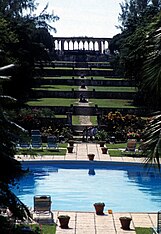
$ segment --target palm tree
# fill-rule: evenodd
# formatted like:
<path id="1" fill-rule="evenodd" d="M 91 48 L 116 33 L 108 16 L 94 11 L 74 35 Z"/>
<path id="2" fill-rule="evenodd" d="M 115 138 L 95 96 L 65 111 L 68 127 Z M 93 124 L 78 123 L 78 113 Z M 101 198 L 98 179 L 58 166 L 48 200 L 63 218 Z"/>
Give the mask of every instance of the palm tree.
<path id="1" fill-rule="evenodd" d="M 20 162 L 19 162 L 14 158 L 16 147 L 16 142 L 19 136 L 25 134 L 25 130 L 10 120 L 7 115 L 4 108 L 7 104 L 14 103 L 16 100 L 13 98 L 2 94 L 2 85 L 3 81 L 7 80 L 10 78 L 6 76 L 0 76 L 0 85 L 1 89 L 0 98 L 0 140 L 1 138 L 0 145 L 0 206 L 4 207 L 8 207 L 11 212 L 12 212 L 13 216 L 19 219 L 24 220 L 22 219 L 27 218 L 31 215 L 30 214 L 27 208 L 14 194 L 10 189 L 10 185 L 14 185 L 15 179 L 16 178 L 20 177 L 24 172 L 22 169 Z M 14 67 L 12 66 L 14 65 L 11 65 L 0 68 L 0 71 L 4 71 L 9 69 L 8 68 Z"/>
<path id="2" fill-rule="evenodd" d="M 149 163 L 157 163 L 159 169 L 160 169 L 160 165 L 161 147 L 161 112 L 156 112 L 151 119 L 148 124 L 144 131 L 142 138 L 143 138 L 143 143 L 142 141 L 141 147 L 143 151 L 143 154 L 146 155 L 146 162 Z"/>
<path id="3" fill-rule="evenodd" d="M 145 95 L 144 99 L 148 100 L 149 106 L 151 109 L 157 111 L 152 114 L 153 116 L 146 128 L 143 135 L 143 141 L 142 145 L 143 151 L 147 157 L 147 162 L 156 162 L 160 170 L 161 143 L 161 111 L 160 113 L 161 107 L 161 65 L 160 67 L 161 61 L 161 29 L 160 25 L 161 21 L 161 12 L 157 17 L 153 19 L 153 23 L 149 27 L 149 33 L 146 40 L 147 49 L 148 53 L 147 58 L 144 63 L 143 70 L 142 89 L 142 93 L 143 91 Z"/>

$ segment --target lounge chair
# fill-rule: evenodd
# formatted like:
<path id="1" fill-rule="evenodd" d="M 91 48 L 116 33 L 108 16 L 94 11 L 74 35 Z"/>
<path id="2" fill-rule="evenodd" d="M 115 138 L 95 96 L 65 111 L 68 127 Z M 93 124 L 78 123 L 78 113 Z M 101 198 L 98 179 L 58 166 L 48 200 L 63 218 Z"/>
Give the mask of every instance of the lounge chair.
<path id="1" fill-rule="evenodd" d="M 27 142 L 24 141 L 20 141 L 19 144 L 19 148 L 22 149 L 30 149 L 31 145 L 30 146 L 30 142 L 25 141 Z"/>
<path id="2" fill-rule="evenodd" d="M 31 147 L 31 141 L 30 143 L 31 140 L 29 134 L 26 136 L 24 136 L 19 139 L 17 145 L 17 149 L 30 149 Z"/>
<path id="3" fill-rule="evenodd" d="M 34 220 L 40 223 L 52 223 L 54 222 L 53 218 L 53 214 L 51 210 L 51 196 L 47 195 L 37 196 L 39 195 L 35 196 L 34 197 L 34 211 L 33 216 Z"/>
<path id="4" fill-rule="evenodd" d="M 31 148 L 42 148 L 42 142 L 41 135 L 32 135 L 31 138 Z"/>
<path id="5" fill-rule="evenodd" d="M 47 139 L 47 149 L 58 149 L 57 139 L 56 136 L 48 136 Z"/>
<path id="6" fill-rule="evenodd" d="M 31 130 L 31 136 L 36 135 L 41 135 L 40 130 L 36 130 L 38 129 L 34 130 Z"/>

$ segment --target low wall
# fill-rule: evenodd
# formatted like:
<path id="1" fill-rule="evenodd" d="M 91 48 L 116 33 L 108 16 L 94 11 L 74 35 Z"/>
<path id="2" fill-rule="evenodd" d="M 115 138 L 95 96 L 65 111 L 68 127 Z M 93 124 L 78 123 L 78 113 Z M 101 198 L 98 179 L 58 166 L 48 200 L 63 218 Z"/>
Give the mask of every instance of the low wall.
<path id="1" fill-rule="evenodd" d="M 44 68 L 43 70 L 37 69 L 36 68 L 35 74 L 42 74 L 40 75 L 45 76 L 52 77 L 57 75 L 62 76 L 79 76 L 83 75 L 88 76 L 110 76 L 114 75 L 114 73 L 112 69 L 106 70 L 100 70 L 102 69 L 98 70 L 86 69 L 81 68 L 83 69 L 64 69 L 54 68 L 48 69 Z"/>
<path id="2" fill-rule="evenodd" d="M 99 107 L 96 105 L 93 107 L 91 107 L 75 106 L 72 105 L 67 107 L 61 106 L 46 106 L 43 108 L 50 108 L 53 112 L 54 110 L 55 115 L 64 115 L 70 112 L 74 115 L 92 116 L 101 115 L 106 114 L 110 112 L 114 112 L 117 111 L 122 113 L 123 115 L 128 114 L 134 114 L 140 116 L 145 116 L 148 114 L 148 110 L 147 109 L 139 108 L 113 108 L 103 107 Z M 33 108 L 40 108 L 42 109 L 43 107 L 36 106 Z"/>
<path id="3" fill-rule="evenodd" d="M 111 78 L 110 80 L 94 80 L 91 76 L 90 79 L 79 79 L 75 77 L 74 77 L 71 79 L 65 79 L 61 78 L 57 79 L 55 76 L 55 79 L 36 79 L 35 77 L 35 83 L 38 85 L 69 85 L 80 86 L 83 81 L 86 87 L 87 86 L 115 86 L 120 87 L 125 86 L 123 87 L 135 86 L 135 85 L 134 81 L 124 80 L 119 79 L 117 80 Z"/>
<path id="4" fill-rule="evenodd" d="M 98 91 L 100 92 L 94 91 L 75 91 L 75 90 L 71 88 L 71 91 L 43 91 L 35 90 L 32 94 L 33 97 L 36 98 L 78 98 L 79 100 L 80 94 L 84 96 L 86 98 L 90 98 L 107 99 L 130 99 L 130 100 L 135 98 L 136 94 L 135 92 L 112 92 Z"/>

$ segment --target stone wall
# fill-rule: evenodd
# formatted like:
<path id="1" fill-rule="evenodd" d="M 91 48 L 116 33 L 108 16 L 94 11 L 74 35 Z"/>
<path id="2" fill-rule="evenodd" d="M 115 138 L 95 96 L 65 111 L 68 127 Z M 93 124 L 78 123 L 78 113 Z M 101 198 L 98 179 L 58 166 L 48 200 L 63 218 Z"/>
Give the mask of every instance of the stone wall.
<path id="1" fill-rule="evenodd" d="M 33 93 L 33 97 L 36 98 L 78 98 L 79 100 L 80 94 L 84 96 L 85 98 L 89 98 L 106 99 L 134 99 L 136 95 L 136 93 L 134 92 L 114 92 L 98 91 L 100 92 L 94 91 L 75 91 L 75 90 L 71 88 L 71 91 L 47 91 L 49 90 L 43 91 L 35 90 Z"/>

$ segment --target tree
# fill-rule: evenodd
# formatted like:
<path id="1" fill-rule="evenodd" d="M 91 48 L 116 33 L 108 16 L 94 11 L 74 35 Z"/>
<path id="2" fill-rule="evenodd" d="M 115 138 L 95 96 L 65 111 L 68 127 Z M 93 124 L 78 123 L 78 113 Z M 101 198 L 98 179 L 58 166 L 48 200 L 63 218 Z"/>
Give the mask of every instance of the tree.
<path id="1" fill-rule="evenodd" d="M 11 62 L 17 64 L 17 68 L 12 75 L 11 82 L 7 83 L 4 88 L 5 92 L 10 95 L 16 97 L 20 103 L 25 100 L 28 96 L 32 85 L 34 74 L 35 62 L 50 61 L 49 51 L 53 50 L 52 49 L 52 37 L 49 31 L 54 30 L 55 32 L 55 28 L 50 25 L 50 22 L 60 19 L 52 14 L 47 13 L 48 3 L 39 15 L 34 15 L 34 12 L 37 7 L 36 1 L 28 0 L 24 0 L 18 1 L 14 0 L 12 1 L 4 1 L 0 3 L 0 12 L 2 28 L 2 36 L 4 33 L 4 38 L 1 44 L 1 48 L 5 50 L 6 54 L 6 62 Z M 4 32 L 7 24 L 8 30 Z M 5 42 L 5 38 L 10 38 L 8 39 Z M 16 85 L 19 84 L 19 86 Z"/>
<path id="2" fill-rule="evenodd" d="M 143 141 L 141 145 L 141 148 L 143 152 L 143 155 L 146 155 L 146 162 L 149 163 L 153 163 L 153 162 L 157 164 L 159 169 L 160 169 L 160 165 L 161 147 L 161 113 L 159 112 L 155 112 L 157 113 L 153 113 L 153 117 L 152 117 L 144 131 L 142 138 L 143 138 Z"/>
<path id="3" fill-rule="evenodd" d="M 26 206 L 11 192 L 10 187 L 11 183 L 13 186 L 16 178 L 20 177 L 24 172 L 21 167 L 21 163 L 14 159 L 15 151 L 15 147 L 18 136 L 23 135 L 26 131 L 13 122 L 8 119 L 4 109 L 4 107 L 8 104 L 15 102 L 15 99 L 11 98 L 11 97 L 0 94 L 0 140 L 1 138 L 0 145 L 0 206 L 3 207 L 8 207 L 15 217 L 22 220 L 30 216 L 30 214 Z M 2 86 L 2 82 L 4 82 L 4 80 L 8 80 L 9 78 L 5 76 L 1 77 L 0 78 L 0 86 Z M 8 69 L 13 66 L 7 66 L 3 69 L 5 70 L 9 70 Z"/>
<path id="4" fill-rule="evenodd" d="M 161 38 L 161 31 L 160 27 L 161 19 L 161 14 L 158 15 L 158 16 L 154 18 L 154 22 L 149 25 L 148 33 L 146 41 L 146 46 L 148 49 L 148 53 L 145 61 L 143 65 L 143 74 L 141 90 L 145 93 L 145 97 L 148 101 L 148 105 L 149 105 L 153 106 L 155 110 L 161 110 L 161 70 L 160 66 L 161 60 L 161 53 L 160 55 L 161 47 L 161 42 L 160 44 Z"/>
<path id="5" fill-rule="evenodd" d="M 5 111 L 5 106 L 15 103 L 15 99 L 5 95 L 3 93 L 12 93 L 14 98 L 17 95 L 21 99 L 23 93 L 27 94 L 34 74 L 34 61 L 48 59 L 47 54 L 48 54 L 46 48 L 51 43 L 45 44 L 46 39 L 39 41 L 40 40 L 34 36 L 40 28 L 40 34 L 45 34 L 43 28 L 47 30 L 55 29 L 47 23 L 58 19 L 59 18 L 46 12 L 48 4 L 38 16 L 33 16 L 33 13 L 37 6 L 34 0 L 14 0 L 10 1 L 4 0 L 0 2 L 0 48 L 5 51 L 0 51 L 0 66 L 5 66 L 0 68 L 0 118 L 0 173 L 0 206 L 8 207 L 15 217 L 22 219 L 28 217 L 30 214 L 27 208 L 10 190 L 10 185 L 15 183 L 15 179 L 22 175 L 24 172 L 22 169 L 21 164 L 14 158 L 16 147 L 15 148 L 17 139 L 25 134 L 25 130 L 10 120 Z M 16 65 L 16 67 L 12 65 L 6 66 L 5 65 L 11 63 Z M 6 82 L 11 84 L 4 86 L 4 82 Z M 10 75 L 12 77 L 6 77 L 6 75 Z M 2 93 L 2 84 L 4 88 Z M 12 68 L 9 73 L 7 71 Z M 47 34 L 49 38 L 48 32 Z"/>
<path id="6" fill-rule="evenodd" d="M 132 79 L 134 78 L 139 88 L 141 93 L 144 100 L 144 104 L 148 105 L 149 111 L 154 110 L 160 111 L 161 101 L 161 71 L 160 67 L 161 59 L 160 53 L 161 49 L 161 29 L 160 31 L 161 16 L 160 12 L 161 2 L 159 1 L 140 1 L 130 0 L 121 5 L 122 13 L 119 18 L 123 21 L 121 25 L 122 32 L 119 36 L 119 42 L 117 42 L 117 48 L 114 40 L 113 51 L 116 47 L 118 51 L 117 60 L 119 54 L 119 63 L 123 63 L 124 67 L 125 74 L 128 78 Z M 161 116 L 160 112 L 155 112 L 157 113 L 151 114 L 153 116 L 151 120 L 147 126 L 142 137 L 143 138 L 143 142 L 141 146 L 147 158 L 146 157 L 147 162 L 156 162 L 160 169 L 161 143 Z"/>
<path id="7" fill-rule="evenodd" d="M 114 52 L 117 48 L 117 53 L 113 53 L 115 61 L 117 62 L 117 67 L 121 67 L 125 77 L 129 79 L 135 80 L 135 83 L 138 88 L 139 92 L 138 97 L 142 97 L 135 100 L 135 104 L 139 103 L 140 104 L 149 106 L 151 99 L 147 89 L 143 88 L 144 78 L 144 65 L 146 60 L 149 55 L 150 48 L 147 43 L 149 35 L 151 29 L 150 29 L 149 25 L 153 24 L 158 16 L 160 9 L 160 0 L 157 4 L 151 1 L 147 1 L 141 0 L 143 1 L 132 0 L 128 1 L 126 0 L 124 4 L 121 4 L 122 13 L 119 17 L 121 24 L 119 27 L 121 28 L 122 32 L 117 38 L 113 38 L 112 42 L 109 44 L 111 49 L 111 45 Z"/>

